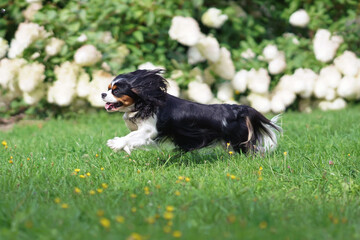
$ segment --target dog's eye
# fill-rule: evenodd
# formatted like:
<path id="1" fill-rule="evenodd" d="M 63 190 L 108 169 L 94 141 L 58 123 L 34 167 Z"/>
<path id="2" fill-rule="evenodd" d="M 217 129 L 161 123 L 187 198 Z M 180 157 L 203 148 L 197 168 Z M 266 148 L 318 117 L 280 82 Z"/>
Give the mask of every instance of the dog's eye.
<path id="1" fill-rule="evenodd" d="M 119 89 L 117 89 L 117 88 L 113 90 L 113 94 L 118 94 L 120 92 Z"/>

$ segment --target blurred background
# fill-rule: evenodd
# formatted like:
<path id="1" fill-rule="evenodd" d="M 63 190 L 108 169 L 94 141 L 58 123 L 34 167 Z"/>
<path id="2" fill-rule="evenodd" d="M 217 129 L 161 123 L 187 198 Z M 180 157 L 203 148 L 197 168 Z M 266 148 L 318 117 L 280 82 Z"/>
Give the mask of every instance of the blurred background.
<path id="1" fill-rule="evenodd" d="M 165 76 L 168 80 L 170 94 L 202 103 L 227 103 L 248 104 L 264 113 L 279 113 L 289 110 L 310 112 L 314 109 L 333 110 L 344 108 L 349 103 L 357 103 L 360 98 L 360 3 L 356 0 L 241 0 L 237 1 L 197 0 L 144 0 L 140 1 L 124 0 L 86 0 L 76 1 L 0 0 L 0 119 L 21 114 L 36 118 L 42 118 L 97 110 L 105 106 L 100 95 L 116 75 L 138 69 L 166 68 Z"/>

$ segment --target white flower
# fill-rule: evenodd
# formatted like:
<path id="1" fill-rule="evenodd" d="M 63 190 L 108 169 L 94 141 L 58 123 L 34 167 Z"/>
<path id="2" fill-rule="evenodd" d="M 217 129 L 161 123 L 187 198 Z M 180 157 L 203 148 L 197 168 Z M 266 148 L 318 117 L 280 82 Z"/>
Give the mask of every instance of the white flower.
<path id="1" fill-rule="evenodd" d="M 90 92 L 90 77 L 82 68 L 81 70 L 78 79 L 76 89 L 77 96 L 84 98 L 88 97 L 88 96 Z"/>
<path id="2" fill-rule="evenodd" d="M 300 94 L 301 97 L 306 98 L 310 98 L 312 94 L 314 89 L 314 85 L 317 79 L 318 79 L 318 75 L 313 71 L 311 69 L 307 69 L 299 68 L 300 69 L 296 69 L 295 73 L 293 75 L 295 79 L 294 81 L 296 82 L 295 85 L 297 88 L 295 92 L 299 94 Z"/>
<path id="3" fill-rule="evenodd" d="M 228 18 L 228 16 L 224 14 L 221 14 L 221 10 L 220 10 L 216 8 L 209 8 L 202 16 L 201 20 L 204 25 L 210 27 L 216 28 L 220 28 Z"/>
<path id="4" fill-rule="evenodd" d="M 270 77 L 268 74 L 267 70 L 263 68 L 261 68 L 258 70 L 252 69 L 248 72 L 247 77 L 248 84 L 247 82 L 248 87 L 252 92 L 260 94 L 263 94 L 268 92 L 268 90 L 270 83 Z"/>
<path id="5" fill-rule="evenodd" d="M 188 84 L 188 95 L 189 99 L 194 101 L 197 102 L 205 104 L 209 103 L 214 97 L 208 84 L 193 81 Z"/>
<path id="6" fill-rule="evenodd" d="M 308 24 L 310 20 L 310 18 L 308 14 L 304 9 L 300 9 L 292 14 L 289 19 L 290 24 L 294 26 L 301 27 L 306 27 Z"/>
<path id="7" fill-rule="evenodd" d="M 168 82 L 167 87 L 167 93 L 174 96 L 179 97 L 180 93 L 180 89 L 176 81 L 172 80 L 173 79 L 168 79 L 167 82 Z"/>
<path id="8" fill-rule="evenodd" d="M 43 85 L 39 87 L 31 92 L 23 92 L 23 98 L 25 103 L 29 105 L 33 105 L 37 103 L 44 97 L 46 93 L 45 90 L 45 86 Z"/>
<path id="9" fill-rule="evenodd" d="M 203 82 L 204 82 L 209 85 L 211 85 L 215 83 L 216 81 L 216 80 L 212 72 L 211 67 L 209 67 L 204 70 L 203 78 Z"/>
<path id="10" fill-rule="evenodd" d="M 275 91 L 273 97 L 272 95 L 271 107 L 273 112 L 277 113 L 282 111 L 286 109 L 285 108 L 289 106 L 294 102 L 296 98 L 296 94 L 293 91 L 285 89 L 280 89 L 282 90 L 277 90 Z"/>
<path id="11" fill-rule="evenodd" d="M 192 46 L 192 47 L 189 48 L 187 52 L 188 62 L 188 63 L 192 65 L 200 62 L 204 62 L 206 59 L 200 52 L 197 47 Z"/>
<path id="12" fill-rule="evenodd" d="M 222 47 L 220 50 L 220 55 L 219 60 L 211 65 L 212 68 L 215 73 L 219 76 L 227 80 L 232 80 L 235 74 L 235 67 L 233 63 L 231 58 L 231 54 L 226 48 Z"/>
<path id="13" fill-rule="evenodd" d="M 263 50 L 263 52 L 262 52 L 264 57 L 266 61 L 270 61 L 274 59 L 278 56 L 279 52 L 277 46 L 272 44 L 270 44 L 266 46 Z"/>
<path id="14" fill-rule="evenodd" d="M 247 59 L 251 59 L 255 57 L 256 56 L 255 53 L 251 50 L 253 49 L 248 48 L 248 49 L 241 53 L 241 57 Z"/>
<path id="15" fill-rule="evenodd" d="M 247 76 L 248 72 L 247 71 L 243 69 L 236 73 L 232 81 L 232 85 L 234 89 L 240 93 L 241 93 L 245 92 L 247 85 Z"/>
<path id="16" fill-rule="evenodd" d="M 219 85 L 217 91 L 217 98 L 222 101 L 224 102 L 228 101 L 233 100 L 234 96 L 233 88 L 232 87 L 231 83 L 226 82 Z"/>
<path id="17" fill-rule="evenodd" d="M 220 56 L 220 46 L 216 38 L 215 38 L 211 36 L 206 36 L 208 37 L 202 38 L 200 39 L 196 46 L 201 54 L 203 56 L 208 60 L 212 62 L 215 62 L 219 60 Z"/>
<path id="18" fill-rule="evenodd" d="M 26 20 L 32 21 L 34 17 L 34 16 L 42 7 L 42 3 L 40 2 L 34 2 L 29 5 L 28 6 L 22 13 Z"/>
<path id="19" fill-rule="evenodd" d="M 338 110 L 342 109 L 346 107 L 346 103 L 344 99 L 340 98 L 337 98 L 337 99 L 331 102 L 332 101 L 323 101 L 319 102 L 319 108 L 324 111 L 331 110 Z"/>
<path id="20" fill-rule="evenodd" d="M 59 66 L 55 66 L 54 71 L 57 81 L 68 82 L 75 87 L 77 82 L 78 75 L 81 69 L 81 67 L 76 64 L 75 64 L 72 62 L 66 61 Z"/>
<path id="21" fill-rule="evenodd" d="M 65 43 L 63 40 L 56 38 L 52 37 L 54 38 L 51 38 L 47 45 L 46 44 L 45 50 L 48 56 L 53 56 L 59 53 L 62 47 Z"/>
<path id="22" fill-rule="evenodd" d="M 27 62 L 23 59 L 9 59 L 5 58 L 0 60 L 0 85 L 5 89 L 9 89 L 10 91 L 14 91 L 17 89 L 18 81 L 18 75 L 19 71 L 26 63 Z"/>
<path id="23" fill-rule="evenodd" d="M 8 42 L 4 39 L 0 37 L 0 59 L 4 57 L 5 57 L 6 54 L 9 48 Z"/>
<path id="24" fill-rule="evenodd" d="M 287 65 L 286 63 L 285 56 L 283 52 L 280 52 L 276 57 L 269 62 L 268 69 L 271 74 L 275 75 L 281 73 L 285 71 Z"/>
<path id="25" fill-rule="evenodd" d="M 274 95 L 271 100 L 270 104 L 271 108 L 271 111 L 275 113 L 280 113 L 285 111 L 286 109 L 286 107 L 283 101 L 282 100 L 282 96 L 279 94 L 275 95 Z"/>
<path id="26" fill-rule="evenodd" d="M 91 82 L 90 83 L 90 90 L 87 99 L 93 107 L 103 107 L 105 104 L 101 97 L 101 93 L 106 92 L 109 84 L 110 84 L 114 77 L 110 74 L 101 70 L 100 70 L 93 73 L 93 78 Z"/>
<path id="27" fill-rule="evenodd" d="M 350 76 L 351 77 L 355 76 L 359 72 L 360 66 L 360 62 L 354 53 L 350 51 L 345 51 L 343 54 L 336 58 L 335 57 L 334 63 L 336 67 L 340 72 L 346 76 Z"/>
<path id="28" fill-rule="evenodd" d="M 327 86 L 331 87 L 332 88 L 337 88 L 339 84 L 342 77 L 340 72 L 338 70 L 334 65 L 330 65 L 325 67 L 320 70 L 319 79 L 318 81 L 322 81 L 326 82 Z"/>
<path id="29" fill-rule="evenodd" d="M 343 98 L 352 100 L 352 99 L 356 98 L 357 94 L 357 84 L 358 86 L 357 80 L 356 78 L 349 76 L 344 76 L 341 80 L 339 85 L 337 89 L 337 94 L 341 97 Z"/>
<path id="30" fill-rule="evenodd" d="M 88 44 L 86 45 L 84 45 L 78 49 L 77 50 L 75 53 L 74 57 L 75 63 L 76 63 L 81 66 L 91 66 L 95 64 L 99 61 L 101 60 L 102 56 L 101 52 L 97 50 L 95 46 Z"/>
<path id="31" fill-rule="evenodd" d="M 138 66 L 138 69 L 140 69 L 153 70 L 158 69 L 166 69 L 162 66 L 156 66 L 152 63 L 151 62 L 147 62 L 145 63 L 144 63 Z"/>
<path id="32" fill-rule="evenodd" d="M 328 30 L 324 29 L 318 29 L 316 33 L 313 42 L 314 51 L 316 59 L 322 62 L 327 62 L 331 61 L 334 57 L 339 46 L 341 44 L 343 40 L 341 37 L 337 36 L 332 36 L 331 38 L 331 34 Z"/>
<path id="33" fill-rule="evenodd" d="M 45 31 L 44 27 L 40 26 L 37 24 L 29 22 L 30 23 L 24 22 L 19 24 L 19 26 L 15 34 L 15 38 L 11 41 L 9 53 L 8 54 L 9 58 L 15 58 L 21 56 L 24 50 L 37 40 L 46 38 L 50 35 Z"/>
<path id="34" fill-rule="evenodd" d="M 87 41 L 87 36 L 85 34 L 81 34 L 77 39 L 77 41 L 82 43 L 83 42 Z"/>
<path id="35" fill-rule="evenodd" d="M 247 98 L 249 100 L 251 107 L 255 108 L 258 111 L 262 113 L 265 113 L 270 112 L 271 108 L 271 104 L 269 99 L 266 95 L 262 95 L 254 93 L 252 93 L 248 95 Z"/>
<path id="36" fill-rule="evenodd" d="M 43 64 L 34 62 L 36 63 L 34 63 L 28 64 L 22 67 L 19 72 L 18 78 L 18 82 L 20 90 L 24 92 L 29 93 L 35 90 L 38 86 L 40 84 L 44 81 L 45 77 L 45 67 Z"/>
<path id="37" fill-rule="evenodd" d="M 175 16 L 172 20 L 171 26 L 169 31 L 169 35 L 171 39 L 176 40 L 180 43 L 187 46 L 194 46 L 199 40 L 201 36 L 200 28 L 196 20 L 190 17 Z"/>

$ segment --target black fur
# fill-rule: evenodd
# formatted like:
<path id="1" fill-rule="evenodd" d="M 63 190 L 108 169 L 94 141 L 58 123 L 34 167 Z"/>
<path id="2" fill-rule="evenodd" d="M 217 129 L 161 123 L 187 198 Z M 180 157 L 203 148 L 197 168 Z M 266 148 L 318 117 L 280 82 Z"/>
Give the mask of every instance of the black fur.
<path id="1" fill-rule="evenodd" d="M 175 97 L 166 93 L 166 80 L 160 76 L 161 70 L 138 70 L 132 73 L 119 75 L 115 80 L 124 81 L 138 97 L 135 103 L 136 118 L 145 119 L 151 116 L 156 115 L 157 120 L 156 127 L 158 131 L 157 141 L 168 139 L 172 140 L 176 146 L 185 151 L 189 151 L 205 147 L 217 142 L 222 142 L 229 143 L 234 151 L 246 153 L 259 151 L 265 137 L 273 137 L 272 131 L 280 131 L 281 129 L 253 108 L 243 105 L 216 104 L 210 105 L 200 104 Z"/>

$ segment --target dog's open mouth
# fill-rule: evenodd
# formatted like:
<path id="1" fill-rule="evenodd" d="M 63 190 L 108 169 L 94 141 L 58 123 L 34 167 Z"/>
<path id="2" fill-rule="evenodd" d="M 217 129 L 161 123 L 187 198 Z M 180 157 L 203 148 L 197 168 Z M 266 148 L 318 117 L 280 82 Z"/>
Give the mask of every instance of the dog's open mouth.
<path id="1" fill-rule="evenodd" d="M 105 105 L 105 109 L 108 111 L 115 111 L 119 109 L 123 104 L 122 102 L 118 102 L 114 103 L 107 102 Z"/>

